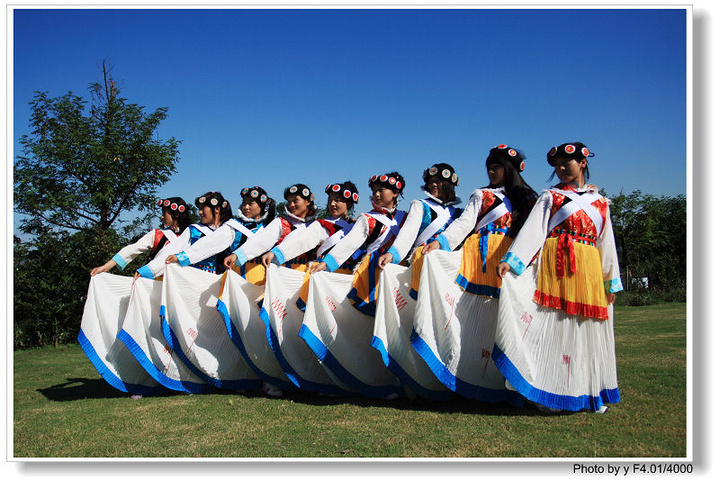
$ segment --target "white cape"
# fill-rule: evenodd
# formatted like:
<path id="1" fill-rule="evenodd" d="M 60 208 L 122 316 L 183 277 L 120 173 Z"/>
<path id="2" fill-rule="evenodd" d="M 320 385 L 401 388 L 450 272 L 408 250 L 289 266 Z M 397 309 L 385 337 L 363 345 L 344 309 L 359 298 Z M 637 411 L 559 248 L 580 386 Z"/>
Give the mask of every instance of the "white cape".
<path id="1" fill-rule="evenodd" d="M 290 391 L 298 389 L 284 372 L 267 339 L 266 327 L 260 316 L 260 303 L 264 297 L 265 285 L 256 285 L 248 281 L 233 270 L 228 270 L 223 275 L 222 299 L 218 301 L 217 308 L 223 317 L 226 333 L 237 349 L 243 356 L 247 363 L 262 380 L 285 391 Z"/>
<path id="2" fill-rule="evenodd" d="M 608 305 L 609 320 L 601 320 L 569 315 L 561 310 L 539 306 L 532 300 L 536 285 L 537 273 L 537 262 L 533 262 L 519 277 L 509 272 L 504 279 L 499 301 L 499 316 L 493 357 L 498 367 L 513 387 L 529 400 L 554 409 L 577 411 L 585 409 L 595 411 L 607 403 L 616 403 L 620 401 L 617 379 L 612 305 Z"/>
<path id="3" fill-rule="evenodd" d="M 282 368 L 295 385 L 304 390 L 320 393 L 341 395 L 350 393 L 337 386 L 305 341 L 300 338 L 299 333 L 303 323 L 304 313 L 297 305 L 305 274 L 300 271 L 272 264 L 267 268 L 264 300 L 260 315 L 266 326 L 267 338 Z"/>
<path id="4" fill-rule="evenodd" d="M 140 277 L 134 283 L 127 311 L 117 336 L 126 346 L 144 369 L 159 383 L 170 390 L 193 393 L 202 393 L 215 391 L 214 387 L 208 384 L 193 373 L 178 357 L 172 350 L 165 339 L 162 332 L 160 314 L 163 282 Z"/>

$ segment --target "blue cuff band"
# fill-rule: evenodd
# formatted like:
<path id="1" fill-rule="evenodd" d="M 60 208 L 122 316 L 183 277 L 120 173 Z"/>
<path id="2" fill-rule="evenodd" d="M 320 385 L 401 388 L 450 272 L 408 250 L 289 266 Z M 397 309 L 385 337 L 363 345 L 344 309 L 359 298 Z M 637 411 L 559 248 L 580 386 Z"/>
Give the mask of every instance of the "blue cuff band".
<path id="1" fill-rule="evenodd" d="M 284 264 L 286 260 L 284 255 L 280 249 L 276 246 L 271 249 L 270 252 L 274 254 L 275 257 L 274 262 L 280 265 Z"/>
<path id="2" fill-rule="evenodd" d="M 190 261 L 188 255 L 183 251 L 175 255 L 176 256 L 179 264 L 183 266 L 187 266 L 190 265 Z"/>
<path id="3" fill-rule="evenodd" d="M 508 252 L 502 257 L 501 262 L 505 262 L 509 264 L 512 270 L 516 275 L 520 275 L 526 268 L 522 261 L 515 255 L 510 252 Z"/>
<path id="4" fill-rule="evenodd" d="M 439 242 L 441 250 L 446 251 L 451 251 L 448 240 L 447 239 L 442 233 L 441 235 L 434 239 Z"/>
<path id="5" fill-rule="evenodd" d="M 150 268 L 146 265 L 141 267 L 137 270 L 137 273 L 141 276 L 145 278 L 152 279 L 154 279 L 154 276 Z"/>
<path id="6" fill-rule="evenodd" d="M 604 286 L 607 293 L 615 293 L 623 290 L 623 288 L 622 283 L 620 278 L 614 278 L 614 279 L 607 281 L 604 282 Z"/>
<path id="7" fill-rule="evenodd" d="M 397 264 L 399 264 L 402 259 L 400 258 L 399 253 L 395 247 L 394 246 L 389 249 L 387 253 L 391 254 L 392 256 L 392 263 Z"/>
<path id="8" fill-rule="evenodd" d="M 126 267 L 127 263 L 119 254 L 115 254 L 112 259 L 116 263 L 118 267 L 122 270 Z"/>
<path id="9" fill-rule="evenodd" d="M 234 252 L 233 253 L 237 256 L 237 260 L 235 261 L 235 265 L 239 266 L 243 266 L 248 260 L 242 249 L 239 249 Z"/>
<path id="10" fill-rule="evenodd" d="M 322 261 L 327 264 L 327 270 L 331 272 L 333 272 L 339 268 L 337 261 L 332 257 L 333 256 L 329 254 L 324 256 Z"/>

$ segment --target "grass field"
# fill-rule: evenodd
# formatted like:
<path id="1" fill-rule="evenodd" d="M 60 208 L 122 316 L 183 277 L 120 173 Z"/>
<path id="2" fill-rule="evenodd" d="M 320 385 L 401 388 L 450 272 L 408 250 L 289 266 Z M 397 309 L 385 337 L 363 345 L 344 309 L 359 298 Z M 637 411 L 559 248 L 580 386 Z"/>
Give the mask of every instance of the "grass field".
<path id="1" fill-rule="evenodd" d="M 270 399 L 257 394 L 222 393 L 206 395 L 169 394 L 161 397 L 133 399 L 106 384 L 77 345 L 14 352 L 13 455 L 16 459 L 54 457 L 199 457 L 422 458 L 515 458 L 519 457 L 676 458 L 686 457 L 686 305 L 674 303 L 641 307 L 619 307 L 616 311 L 616 339 L 621 403 L 610 407 L 608 413 L 543 414 L 535 409 L 492 406 L 461 399 L 438 403 L 419 400 L 381 401 L 361 398 L 343 399 L 296 393 L 281 399 Z"/>

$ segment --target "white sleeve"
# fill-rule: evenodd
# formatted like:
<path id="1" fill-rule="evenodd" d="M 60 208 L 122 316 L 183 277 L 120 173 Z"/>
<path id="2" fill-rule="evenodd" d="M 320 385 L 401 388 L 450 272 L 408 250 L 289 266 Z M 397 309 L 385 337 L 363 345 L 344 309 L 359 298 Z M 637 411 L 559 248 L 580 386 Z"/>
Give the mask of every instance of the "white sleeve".
<path id="1" fill-rule="evenodd" d="M 229 224 L 224 224 L 213 233 L 204 236 L 188 247 L 184 252 L 187 257 L 190 264 L 195 264 L 213 255 L 220 253 L 232 245 L 235 238 L 235 230 Z"/>
<path id="2" fill-rule="evenodd" d="M 541 249 L 547 237 L 547 230 L 552 210 L 552 194 L 545 189 L 542 193 L 503 259 L 510 264 L 516 274 L 521 273 L 527 267 L 534 257 Z"/>
<path id="3" fill-rule="evenodd" d="M 277 260 L 281 263 L 291 260 L 315 248 L 324 242 L 329 236 L 326 230 L 319 221 L 314 221 L 302 232 L 298 235 L 294 236 L 289 236 L 275 247 L 283 257 Z"/>
<path id="4" fill-rule="evenodd" d="M 187 227 L 179 237 L 164 248 L 161 254 L 156 255 L 156 257 L 143 267 L 140 268 L 144 269 L 148 268 L 152 274 L 154 279 L 163 274 L 165 266 L 165 259 L 170 255 L 176 254 L 182 251 L 190 245 L 191 235 L 190 227 Z"/>
<path id="5" fill-rule="evenodd" d="M 139 240 L 132 244 L 123 247 L 113 258 L 117 265 L 122 269 L 139 255 L 152 249 L 154 245 L 155 231 L 155 228 L 142 236 Z"/>
<path id="6" fill-rule="evenodd" d="M 394 249 L 397 255 L 398 261 L 402 261 L 408 254 L 412 248 L 418 236 L 420 228 L 422 224 L 423 214 L 423 202 L 419 200 L 413 200 L 408 211 L 406 218 L 396 238 L 393 243 L 391 248 Z"/>
<path id="7" fill-rule="evenodd" d="M 243 258 L 247 261 L 251 260 L 269 251 L 275 246 L 282 235 L 282 218 L 276 218 L 262 230 L 248 240 L 239 248 L 234 252 L 239 258 Z"/>
<path id="8" fill-rule="evenodd" d="M 614 293 L 623 289 L 620 276 L 619 265 L 613 229 L 610 217 L 610 209 L 608 205 L 607 215 L 603 229 L 597 240 L 597 247 L 600 253 L 603 276 L 604 283 L 608 292 Z"/>
<path id="9" fill-rule="evenodd" d="M 325 262 L 331 272 L 333 271 L 348 260 L 363 244 L 367 239 L 370 233 L 367 215 L 362 213 L 356 221 L 353 227 L 325 256 Z"/>
<path id="10" fill-rule="evenodd" d="M 478 217 L 481 213 L 483 204 L 484 196 L 482 189 L 477 189 L 472 193 L 471 197 L 461 215 L 449 225 L 441 235 L 445 237 L 450 250 L 454 250 L 473 230 L 478 221 Z"/>

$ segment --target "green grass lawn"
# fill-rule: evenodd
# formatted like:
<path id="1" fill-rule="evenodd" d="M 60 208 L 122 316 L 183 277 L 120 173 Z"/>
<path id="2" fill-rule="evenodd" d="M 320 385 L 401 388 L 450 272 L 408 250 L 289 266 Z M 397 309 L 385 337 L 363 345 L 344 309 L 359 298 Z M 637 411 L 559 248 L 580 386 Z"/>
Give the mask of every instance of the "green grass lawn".
<path id="1" fill-rule="evenodd" d="M 535 409 L 492 406 L 464 399 L 441 402 L 414 400 L 381 401 L 362 398 L 332 398 L 300 393 L 273 400 L 257 394 L 222 393 L 203 395 L 170 394 L 166 396 L 135 399 L 110 387 L 97 373 L 78 345 L 14 352 L 13 457 L 20 459 L 26 457 L 263 457 L 330 457 L 334 458 L 383 457 L 445 457 L 449 458 L 528 457 L 681 458 L 687 456 L 686 369 L 686 305 L 674 303 L 641 307 L 620 307 L 616 309 L 616 341 L 621 402 L 602 415 L 586 412 L 556 415 L 545 415 Z"/>

